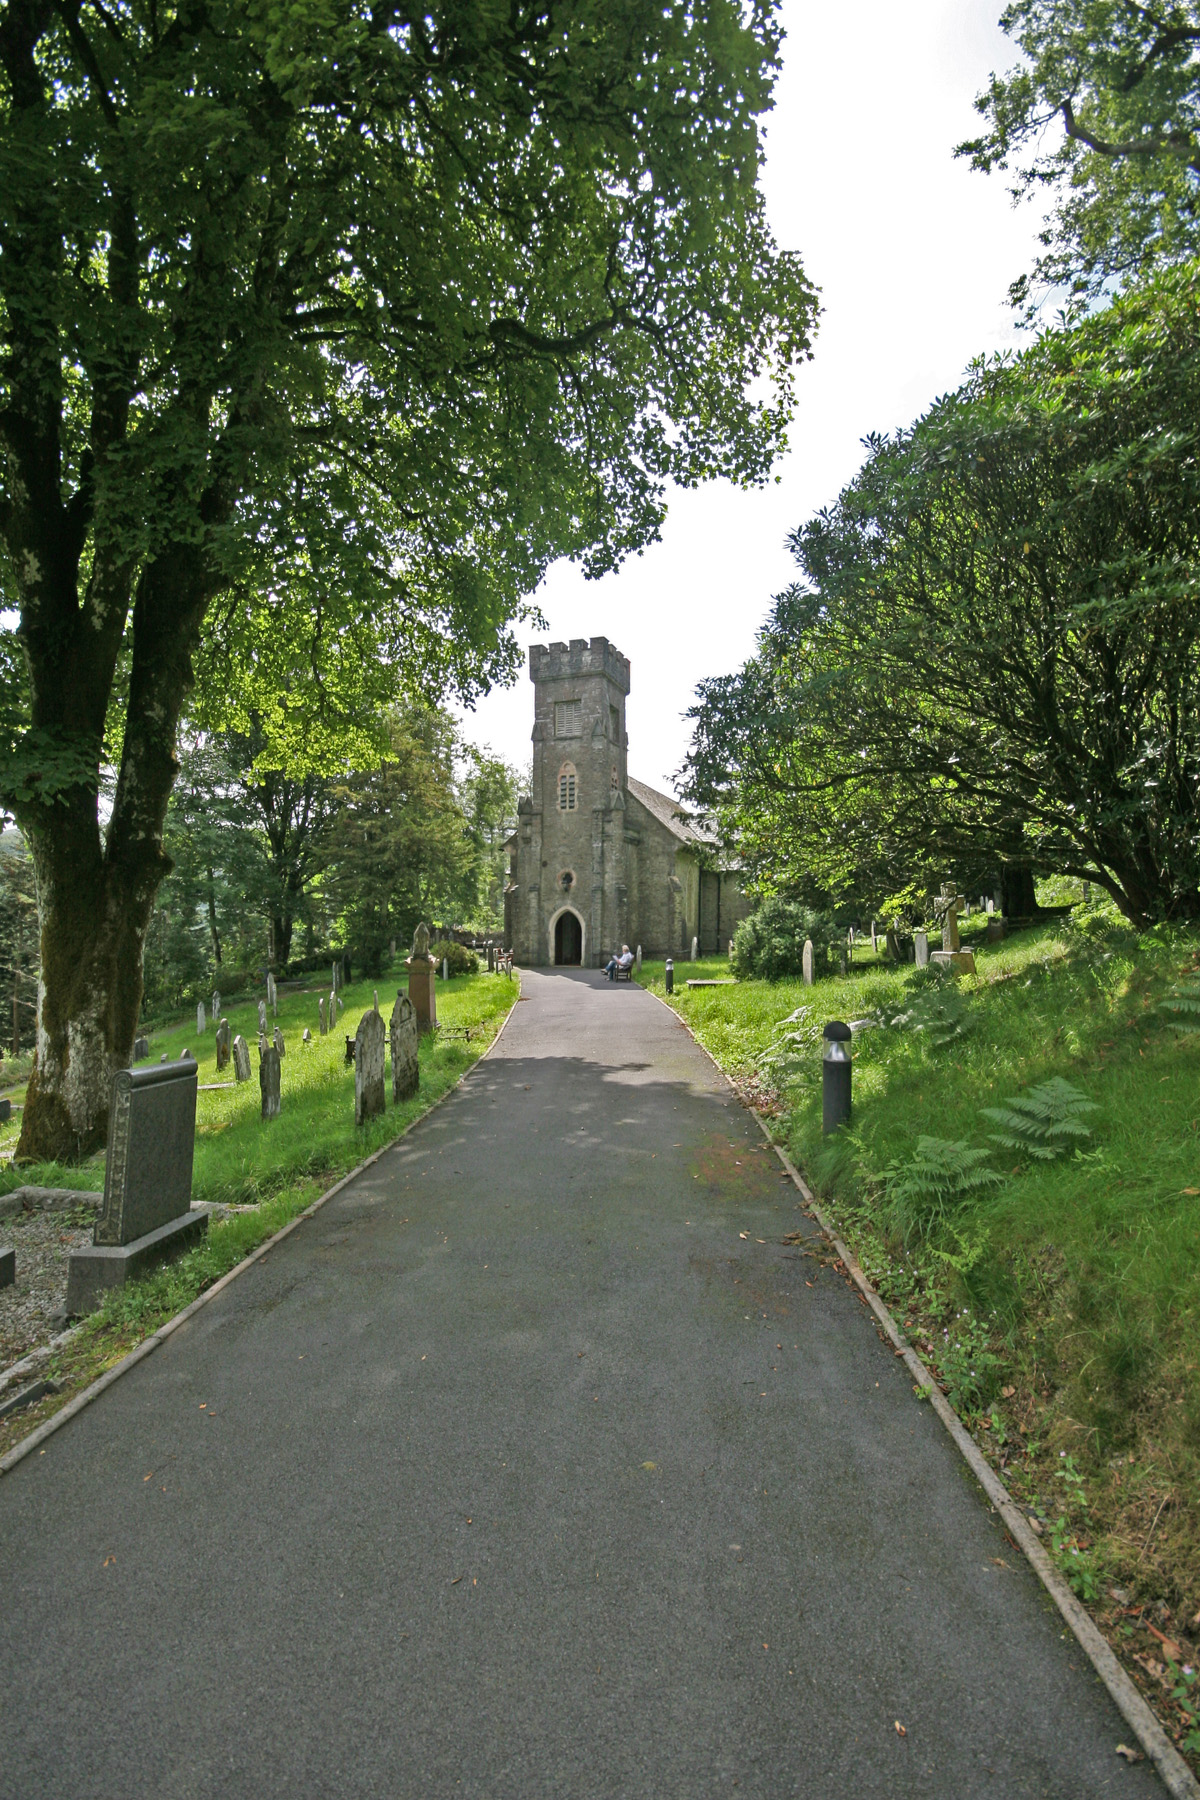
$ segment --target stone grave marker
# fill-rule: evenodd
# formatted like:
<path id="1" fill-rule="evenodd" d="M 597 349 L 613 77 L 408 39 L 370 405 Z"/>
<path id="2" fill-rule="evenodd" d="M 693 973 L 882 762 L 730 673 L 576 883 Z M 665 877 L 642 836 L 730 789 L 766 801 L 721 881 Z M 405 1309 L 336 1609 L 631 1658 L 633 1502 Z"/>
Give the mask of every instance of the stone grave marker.
<path id="1" fill-rule="evenodd" d="M 339 986 L 340 965 L 338 961 L 334 961 L 331 965 L 331 990 L 336 993 Z"/>
<path id="2" fill-rule="evenodd" d="M 338 1016 L 340 1011 L 344 1010 L 344 1004 L 339 997 L 336 990 L 332 990 L 329 999 L 329 1019 L 331 1031 L 336 1025 Z"/>
<path id="3" fill-rule="evenodd" d="M 207 1020 L 204 1002 L 200 1001 L 197 1006 L 197 1034 L 202 1037 L 207 1029 Z"/>
<path id="4" fill-rule="evenodd" d="M 398 994 L 391 1016 L 390 1031 L 393 1100 L 396 1104 L 417 1092 L 419 1085 L 418 1028 L 413 1005 L 407 997 Z"/>
<path id="5" fill-rule="evenodd" d="M 277 1013 L 277 989 L 273 972 L 268 971 L 267 978 L 267 1000 L 273 1013 Z"/>
<path id="6" fill-rule="evenodd" d="M 318 1001 L 319 1019 L 319 1035 L 326 1035 L 328 1030 L 328 1025 L 326 1009 L 326 1002 L 324 996 L 321 996 Z"/>
<path id="7" fill-rule="evenodd" d="M 379 997 L 378 990 L 376 987 L 373 991 L 373 1009 L 375 1012 L 379 1012 Z"/>
<path id="8" fill-rule="evenodd" d="M 877 954 L 877 940 L 876 925 L 874 919 L 872 919 L 870 929 L 871 948 L 873 954 Z"/>
<path id="9" fill-rule="evenodd" d="M 236 1081 L 241 1082 L 250 1080 L 251 1070 L 249 1051 L 244 1038 L 240 1033 L 234 1036 L 232 1043 L 232 1054 Z"/>
<path id="10" fill-rule="evenodd" d="M 421 921 L 414 934 L 412 952 L 407 960 L 408 972 L 408 996 L 413 1006 L 419 1033 L 436 1028 L 435 963 L 429 952 L 430 933 L 428 925 Z"/>
<path id="11" fill-rule="evenodd" d="M 218 990 L 214 990 L 212 996 L 212 1005 L 211 1012 L 214 1019 L 219 1017 L 221 1012 L 221 995 Z"/>
<path id="12" fill-rule="evenodd" d="M 927 967 L 929 963 L 929 949 L 927 932 L 921 928 L 914 932 L 914 952 L 916 967 Z"/>
<path id="13" fill-rule="evenodd" d="M 263 1120 L 279 1117 L 281 1108 L 281 1069 L 279 1052 L 273 1044 L 267 1044 L 260 1050 L 260 1074 L 261 1116 Z"/>
<path id="14" fill-rule="evenodd" d="M 180 1060 L 190 1059 L 191 1055 L 190 1048 L 185 1046 L 180 1054 Z"/>
<path id="15" fill-rule="evenodd" d="M 266 1001 L 260 999 L 258 1003 L 258 1022 L 260 1035 L 265 1035 L 267 1028 L 267 1016 Z"/>
<path id="16" fill-rule="evenodd" d="M 994 916 L 995 910 L 995 905 L 994 898 L 989 896 L 985 901 L 985 910 L 988 917 Z"/>
<path id="17" fill-rule="evenodd" d="M 943 919 L 942 949 L 930 953 L 930 963 L 947 968 L 956 973 L 976 973 L 973 952 L 962 950 L 958 926 L 958 911 L 969 904 L 957 891 L 954 883 L 945 883 L 935 901 L 935 910 Z"/>
<path id="18" fill-rule="evenodd" d="M 312 1039 L 310 1028 L 306 1026 L 303 1030 L 302 1037 L 302 1041 L 305 1045 L 311 1043 Z"/>
<path id="19" fill-rule="evenodd" d="M 697 936 L 693 936 L 691 943 L 691 955 L 690 959 L 693 963 L 699 960 L 699 941 Z"/>
<path id="20" fill-rule="evenodd" d="M 642 968 L 642 947 L 638 943 L 635 953 L 635 966 L 637 974 L 640 976 Z"/>
<path id="21" fill-rule="evenodd" d="M 141 1070 L 119 1070 L 114 1077 L 110 1107 L 104 1198 L 91 1247 L 70 1253 L 65 1311 L 74 1317 L 93 1310 L 108 1288 L 123 1285 L 130 1275 L 190 1245 L 207 1229 L 209 1208 L 190 1209 L 198 1074 L 195 1061 L 190 1058 Z"/>
<path id="22" fill-rule="evenodd" d="M 227 1019 L 222 1018 L 219 1023 L 216 1035 L 216 1066 L 217 1072 L 223 1071 L 228 1065 L 230 1059 L 231 1041 L 230 1027 Z"/>
<path id="23" fill-rule="evenodd" d="M 811 939 L 807 939 L 804 944 L 802 954 L 802 971 L 805 984 L 811 986 L 814 982 L 814 949 Z"/>
<path id="24" fill-rule="evenodd" d="M 145 1059 L 149 1056 L 149 1047 L 148 1038 L 144 1035 L 136 1037 L 133 1048 L 133 1059 L 135 1063 Z"/>
<path id="25" fill-rule="evenodd" d="M 15 1246 L 0 1247 L 0 1289 L 15 1284 L 16 1269 Z"/>
<path id="26" fill-rule="evenodd" d="M 368 1010 L 360 1019 L 354 1042 L 355 1092 L 355 1123 L 360 1125 L 385 1111 L 384 1066 L 386 1033 L 381 1015 L 376 1010 Z"/>
<path id="27" fill-rule="evenodd" d="M 273 1031 L 273 1045 L 276 1052 L 282 1061 L 286 1053 L 284 1035 L 280 1026 L 276 1024 Z"/>

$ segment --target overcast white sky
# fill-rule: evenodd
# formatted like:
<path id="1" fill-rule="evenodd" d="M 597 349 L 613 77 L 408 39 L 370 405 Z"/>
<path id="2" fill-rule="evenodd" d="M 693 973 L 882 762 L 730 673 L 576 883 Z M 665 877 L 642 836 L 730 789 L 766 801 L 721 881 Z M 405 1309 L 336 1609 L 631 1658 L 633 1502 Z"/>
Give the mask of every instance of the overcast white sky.
<path id="1" fill-rule="evenodd" d="M 952 156 L 953 145 L 979 128 L 972 102 L 991 71 L 1017 62 L 1016 48 L 995 25 L 1002 0 L 861 0 L 852 8 L 809 0 L 784 0 L 785 63 L 767 128 L 766 193 L 771 224 L 781 246 L 799 251 L 824 307 L 812 362 L 800 373 L 790 452 L 775 468 L 781 482 L 747 494 L 719 484 L 675 495 L 660 541 L 614 574 L 589 582 L 567 562 L 553 566 L 537 597 L 551 628 L 539 641 L 607 635 L 632 661 L 628 717 L 630 773 L 667 790 L 688 746 L 685 713 L 699 679 L 736 668 L 750 653 L 773 596 L 794 577 L 784 535 L 829 501 L 860 465 L 865 434 L 906 424 L 960 378 L 972 355 L 1013 342 L 1012 314 L 1003 299 L 1009 282 L 1029 266 L 1038 215 L 1011 206 L 1003 176 L 977 174 Z M 523 769 L 531 752 L 532 692 L 525 674 L 514 688 L 488 695 L 464 721 L 466 735 Z"/>

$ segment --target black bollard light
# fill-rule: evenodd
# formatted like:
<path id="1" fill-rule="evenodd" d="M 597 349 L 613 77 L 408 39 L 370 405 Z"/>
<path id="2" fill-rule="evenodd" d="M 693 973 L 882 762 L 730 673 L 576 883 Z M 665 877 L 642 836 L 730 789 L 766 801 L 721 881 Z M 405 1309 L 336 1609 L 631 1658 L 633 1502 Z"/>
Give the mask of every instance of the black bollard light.
<path id="1" fill-rule="evenodd" d="M 842 1021 L 830 1021 L 824 1028 L 825 1049 L 823 1059 L 823 1133 L 831 1134 L 850 1120 L 852 1100 L 852 1061 L 847 1047 L 852 1037 L 850 1027 Z"/>
<path id="2" fill-rule="evenodd" d="M 673 993 L 674 968 L 672 959 L 668 958 L 665 964 L 665 988 L 668 995 Z"/>

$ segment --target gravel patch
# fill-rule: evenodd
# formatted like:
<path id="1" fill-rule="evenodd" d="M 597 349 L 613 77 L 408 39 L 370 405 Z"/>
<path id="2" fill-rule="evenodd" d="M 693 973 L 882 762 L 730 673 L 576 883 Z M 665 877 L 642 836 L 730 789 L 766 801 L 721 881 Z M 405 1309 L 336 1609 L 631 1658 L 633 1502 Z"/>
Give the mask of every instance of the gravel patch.
<path id="1" fill-rule="evenodd" d="M 0 1370 L 61 1331 L 66 1292 L 69 1251 L 91 1244 L 100 1195 L 79 1194 L 69 1206 L 13 1212 L 0 1219 L 0 1244 L 16 1248 L 16 1282 L 0 1291 Z"/>

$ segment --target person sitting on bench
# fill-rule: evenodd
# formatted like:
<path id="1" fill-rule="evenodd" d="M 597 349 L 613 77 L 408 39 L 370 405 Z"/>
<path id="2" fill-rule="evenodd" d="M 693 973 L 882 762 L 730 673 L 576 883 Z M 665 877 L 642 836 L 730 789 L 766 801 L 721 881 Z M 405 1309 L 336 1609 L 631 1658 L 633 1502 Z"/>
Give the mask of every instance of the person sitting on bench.
<path id="1" fill-rule="evenodd" d="M 616 981 L 618 972 L 626 974 L 631 970 L 635 959 L 628 945 L 624 943 L 620 955 L 614 955 L 606 966 L 606 973 L 610 981 Z"/>

